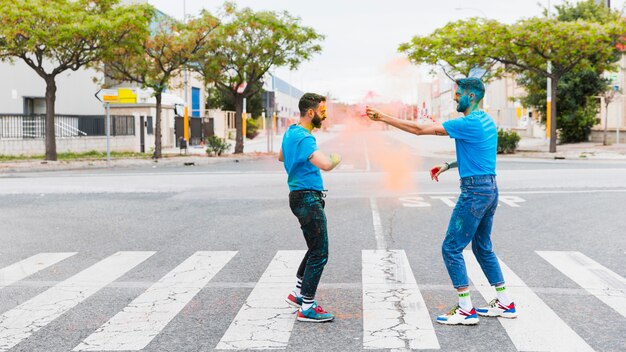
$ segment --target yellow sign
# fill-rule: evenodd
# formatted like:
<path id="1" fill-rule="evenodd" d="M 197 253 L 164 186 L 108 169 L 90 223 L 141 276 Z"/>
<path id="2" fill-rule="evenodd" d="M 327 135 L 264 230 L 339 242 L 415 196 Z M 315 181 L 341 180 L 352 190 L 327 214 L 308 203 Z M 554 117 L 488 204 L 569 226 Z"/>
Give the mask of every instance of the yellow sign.
<path id="1" fill-rule="evenodd" d="M 124 104 L 137 104 L 137 96 L 132 89 L 126 88 L 118 88 L 115 96 L 115 90 L 105 90 L 109 94 L 102 95 L 102 100 L 107 103 Z"/>

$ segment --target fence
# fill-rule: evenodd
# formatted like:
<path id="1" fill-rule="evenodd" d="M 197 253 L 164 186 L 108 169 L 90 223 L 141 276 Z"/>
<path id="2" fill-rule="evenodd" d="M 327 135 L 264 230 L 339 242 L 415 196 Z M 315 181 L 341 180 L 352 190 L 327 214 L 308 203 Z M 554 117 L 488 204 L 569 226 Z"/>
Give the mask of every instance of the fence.
<path id="1" fill-rule="evenodd" d="M 106 135 L 105 124 L 106 117 L 101 115 L 55 115 L 55 136 L 58 138 L 71 138 L 87 136 L 102 136 Z M 45 115 L 32 115 L 0 114 L 0 139 L 26 139 L 45 138 L 45 125 L 46 127 Z M 111 116 L 111 128 L 110 132 L 111 136 L 130 136 L 135 135 L 135 125 L 134 116 Z"/>

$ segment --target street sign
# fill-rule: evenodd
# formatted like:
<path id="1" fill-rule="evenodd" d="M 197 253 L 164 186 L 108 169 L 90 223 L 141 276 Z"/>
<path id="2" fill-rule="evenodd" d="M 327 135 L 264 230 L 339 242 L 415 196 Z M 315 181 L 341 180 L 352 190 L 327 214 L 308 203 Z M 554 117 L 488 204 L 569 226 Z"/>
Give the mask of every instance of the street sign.
<path id="1" fill-rule="evenodd" d="M 96 94 L 96 98 L 102 102 L 106 103 L 117 104 L 137 104 L 137 95 L 133 89 L 127 88 L 119 88 L 117 89 L 103 89 L 99 90 Z"/>

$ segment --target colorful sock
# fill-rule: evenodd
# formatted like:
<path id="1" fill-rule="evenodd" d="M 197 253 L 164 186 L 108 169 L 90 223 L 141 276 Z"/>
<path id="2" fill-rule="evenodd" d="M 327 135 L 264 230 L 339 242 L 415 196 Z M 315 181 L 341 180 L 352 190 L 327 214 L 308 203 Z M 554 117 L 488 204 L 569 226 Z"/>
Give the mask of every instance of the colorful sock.
<path id="1" fill-rule="evenodd" d="M 302 297 L 301 292 L 302 279 L 298 278 L 297 277 L 297 281 L 295 290 L 293 292 L 296 297 Z"/>
<path id="2" fill-rule="evenodd" d="M 498 299 L 502 304 L 507 306 L 511 304 L 512 302 L 508 296 L 506 290 L 506 288 L 504 284 L 503 284 L 499 286 L 495 286 L 497 297 Z"/>
<path id="3" fill-rule="evenodd" d="M 471 300 L 470 293 L 469 289 L 465 291 L 458 292 L 459 306 L 462 309 L 469 312 L 473 307 Z"/>
<path id="4" fill-rule="evenodd" d="M 303 300 L 301 308 L 302 311 L 305 311 L 311 308 L 314 303 L 314 298 L 305 298 L 303 295 Z"/>

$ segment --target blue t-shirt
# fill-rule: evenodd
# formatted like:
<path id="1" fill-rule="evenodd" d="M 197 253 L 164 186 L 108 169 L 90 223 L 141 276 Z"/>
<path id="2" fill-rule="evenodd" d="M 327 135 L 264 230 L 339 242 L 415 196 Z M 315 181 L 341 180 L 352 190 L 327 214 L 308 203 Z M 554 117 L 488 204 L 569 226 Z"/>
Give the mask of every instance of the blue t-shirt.
<path id="1" fill-rule="evenodd" d="M 467 116 L 447 121 L 442 124 L 444 128 L 450 137 L 455 139 L 457 160 L 459 172 L 461 178 L 480 175 L 496 175 L 496 165 L 497 143 L 498 136 L 496 126 L 492 118 L 483 111 L 474 111 Z"/>
<path id="2" fill-rule="evenodd" d="M 291 125 L 285 133 L 282 142 L 282 149 L 284 160 L 284 166 L 288 176 L 288 183 L 290 191 L 303 190 L 310 190 L 323 191 L 323 184 L 320 169 L 311 163 L 309 159 L 312 153 L 318 150 L 315 137 L 307 130 L 303 127 L 298 125 Z"/>

